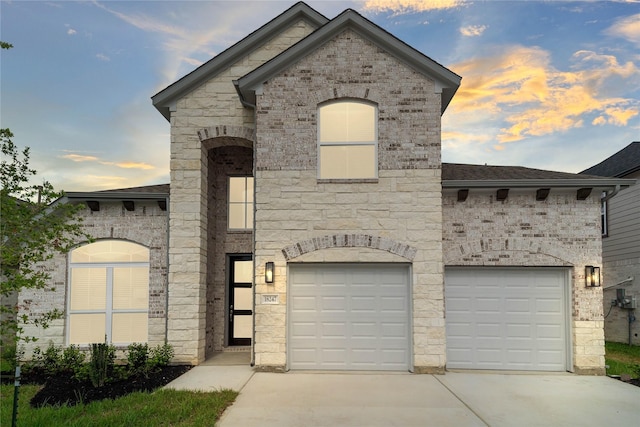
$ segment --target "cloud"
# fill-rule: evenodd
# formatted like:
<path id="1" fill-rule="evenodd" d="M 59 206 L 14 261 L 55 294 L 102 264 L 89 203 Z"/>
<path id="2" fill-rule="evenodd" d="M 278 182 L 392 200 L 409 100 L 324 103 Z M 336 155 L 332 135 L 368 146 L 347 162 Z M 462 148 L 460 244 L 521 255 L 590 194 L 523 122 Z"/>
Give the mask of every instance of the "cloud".
<path id="1" fill-rule="evenodd" d="M 458 7 L 464 4 L 464 0 L 380 0 L 364 0 L 364 10 L 374 12 L 383 12 L 390 11 L 396 14 L 402 14 L 435 10 L 450 9 Z"/>
<path id="2" fill-rule="evenodd" d="M 70 27 L 67 31 L 67 34 L 70 35 L 74 35 L 78 32 L 77 31 L 71 28 Z"/>
<path id="3" fill-rule="evenodd" d="M 121 168 L 128 169 L 135 169 L 148 170 L 155 169 L 155 167 L 146 163 L 125 161 L 126 162 L 102 162 L 102 164 L 109 165 L 113 165 Z"/>
<path id="4" fill-rule="evenodd" d="M 483 25 L 471 25 L 469 26 L 463 27 L 459 30 L 462 35 L 472 37 L 480 36 L 488 27 L 489 26 Z"/>
<path id="5" fill-rule="evenodd" d="M 75 154 L 67 154 L 59 157 L 67 159 L 77 162 L 98 161 L 98 158 L 94 156 L 90 156 Z"/>
<path id="6" fill-rule="evenodd" d="M 94 156 L 77 154 L 71 153 L 59 157 L 61 158 L 70 160 L 74 162 L 95 162 L 107 166 L 115 166 L 119 168 L 125 169 L 129 169 L 150 170 L 155 169 L 155 166 L 145 163 L 141 162 L 125 161 L 116 162 L 100 160 L 98 157 Z"/>
<path id="7" fill-rule="evenodd" d="M 620 64 L 614 56 L 602 55 L 589 51 L 577 51 L 572 58 L 574 64 L 570 71 L 557 70 L 552 66 L 549 52 L 537 47 L 516 46 L 502 47 L 500 52 L 492 56 L 475 58 L 449 67 L 463 77 L 461 86 L 452 102 L 450 114 L 460 118 L 452 120 L 469 124 L 468 118 L 476 115 L 491 123 L 502 121 L 494 139 L 501 143 L 513 142 L 528 138 L 566 131 L 584 126 L 584 122 L 600 125 L 626 126 L 632 118 L 640 115 L 640 102 L 636 99 L 627 99 L 615 93 L 613 88 L 620 85 L 638 84 L 640 80 L 640 70 L 632 63 Z"/>
<path id="8" fill-rule="evenodd" d="M 106 55 L 102 53 L 98 53 L 100 54 L 96 54 L 96 58 L 100 60 L 106 62 L 108 62 L 112 59 Z"/>
<path id="9" fill-rule="evenodd" d="M 200 17 L 215 14 L 217 18 L 216 26 L 211 24 L 208 18 L 201 21 L 195 20 L 191 16 L 187 25 L 186 18 L 174 15 L 168 15 L 166 20 L 141 13 L 132 13 L 128 14 L 120 12 L 110 6 L 94 1 L 93 4 L 123 21 L 143 31 L 160 35 L 163 49 L 168 52 L 164 65 L 160 71 L 163 77 L 160 88 L 172 83 L 184 73 L 192 70 L 194 66 L 199 66 L 217 53 L 210 48 L 213 43 L 225 41 L 242 27 L 240 24 L 246 17 L 242 8 L 231 8 L 227 11 L 222 9 L 222 3 L 217 2 L 209 4 L 203 3 L 216 10 L 207 12 L 200 11 Z M 168 21 L 172 19 L 178 20 L 179 24 L 173 24 Z"/>
<path id="10" fill-rule="evenodd" d="M 604 31 L 606 35 L 623 38 L 639 46 L 640 46 L 640 14 L 636 14 L 631 16 L 621 18 L 615 21 L 613 25 Z"/>

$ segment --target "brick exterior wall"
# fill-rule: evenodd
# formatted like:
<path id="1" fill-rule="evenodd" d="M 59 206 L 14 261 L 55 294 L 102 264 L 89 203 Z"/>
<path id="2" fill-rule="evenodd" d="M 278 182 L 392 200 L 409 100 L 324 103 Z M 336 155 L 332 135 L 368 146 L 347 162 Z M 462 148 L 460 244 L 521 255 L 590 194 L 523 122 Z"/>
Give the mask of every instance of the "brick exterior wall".
<path id="1" fill-rule="evenodd" d="M 495 191 L 471 190 L 468 199 L 463 202 L 457 202 L 457 194 L 446 191 L 443 197 L 443 245 L 445 266 L 563 266 L 571 269 L 571 316 L 573 363 L 576 372 L 604 374 L 604 348 L 602 294 L 602 288 L 584 288 L 584 265 L 601 265 L 600 209 L 599 198 L 594 194 L 584 201 L 576 200 L 575 191 L 560 192 L 553 190 L 546 201 L 535 201 L 535 191 L 511 191 L 505 202 L 495 201 Z"/>
<path id="2" fill-rule="evenodd" d="M 409 262 L 407 258 L 387 249 L 393 247 L 411 252 L 413 279 L 413 341 L 414 367 L 417 372 L 442 372 L 445 364 L 444 317 L 441 238 L 440 99 L 431 80 L 400 63 L 394 58 L 348 29 L 322 46 L 279 75 L 264 84 L 262 94 L 257 99 L 255 262 L 256 266 L 255 351 L 256 368 L 264 370 L 282 370 L 286 368 L 286 320 L 287 262 L 303 262 L 321 257 L 326 260 L 385 262 Z M 370 182 L 325 182 L 317 179 L 317 137 L 316 114 L 319 103 L 340 98 L 365 99 L 378 105 L 378 131 L 379 145 L 378 158 L 379 178 Z M 275 284 L 264 284 L 264 264 L 273 260 L 276 266 Z M 280 305 L 259 305 L 261 293 L 280 294 Z M 347 241 L 340 245 L 331 236 L 354 235 L 353 244 Z"/>
<path id="3" fill-rule="evenodd" d="M 171 223 L 169 288 L 170 292 L 169 341 L 176 349 L 175 362 L 198 364 L 204 361 L 207 349 L 217 349 L 221 339 L 216 342 L 214 337 L 207 345 L 207 282 L 211 276 L 208 271 L 211 262 L 208 241 L 210 235 L 209 196 L 209 155 L 212 148 L 227 145 L 253 146 L 254 112 L 241 106 L 232 82 L 251 71 L 315 30 L 307 22 L 300 20 L 284 30 L 277 36 L 256 49 L 179 100 L 171 116 L 171 185 L 170 218 Z M 222 272 L 218 271 L 214 274 L 219 276 Z"/>
<path id="4" fill-rule="evenodd" d="M 150 252 L 149 303 L 149 319 L 148 342 L 151 346 L 164 343 L 166 327 L 167 253 L 167 212 L 160 209 L 155 201 L 135 201 L 135 211 L 127 211 L 120 202 L 100 202 L 100 211 L 93 212 L 87 208 L 80 213 L 84 219 L 83 228 L 95 239 L 121 239 L 140 244 L 148 248 Z M 19 300 L 25 311 L 37 315 L 56 308 L 64 312 L 66 308 L 68 273 L 68 255 L 57 255 L 44 265 L 51 277 L 51 290 L 25 290 L 20 293 Z M 36 343 L 30 343 L 25 346 L 28 355 L 35 346 L 47 347 L 51 341 L 55 345 L 65 345 L 66 319 L 60 319 L 53 322 L 50 327 L 44 330 L 30 326 L 25 328 L 25 335 L 40 338 Z"/>

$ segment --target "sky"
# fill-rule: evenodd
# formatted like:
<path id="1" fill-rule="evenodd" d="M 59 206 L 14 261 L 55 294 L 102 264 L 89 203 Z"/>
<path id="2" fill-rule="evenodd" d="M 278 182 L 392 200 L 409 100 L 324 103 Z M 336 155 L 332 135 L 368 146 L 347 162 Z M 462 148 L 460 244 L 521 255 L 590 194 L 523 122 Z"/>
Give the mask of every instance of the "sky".
<path id="1" fill-rule="evenodd" d="M 330 19 L 350 7 L 387 31 L 462 77 L 462 84 L 442 118 L 442 158 L 444 162 L 520 166 L 577 173 L 601 161 L 640 138 L 640 1 L 523 1 L 401 0 L 310 1 L 305 2 Z M 150 97 L 214 57 L 293 5 L 294 1 L 12 1 L 0 1 L 0 39 L 15 46 L 0 53 L 0 127 L 12 129 L 17 146 L 31 148 L 31 166 L 38 171 L 38 177 L 65 191 L 90 191 L 169 183 L 170 123 L 153 107 Z"/>

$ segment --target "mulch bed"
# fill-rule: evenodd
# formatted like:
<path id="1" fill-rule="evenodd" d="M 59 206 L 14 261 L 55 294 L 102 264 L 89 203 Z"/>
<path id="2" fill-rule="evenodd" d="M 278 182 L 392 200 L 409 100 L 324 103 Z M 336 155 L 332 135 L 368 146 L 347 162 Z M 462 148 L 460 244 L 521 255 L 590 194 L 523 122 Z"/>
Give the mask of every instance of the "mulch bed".
<path id="1" fill-rule="evenodd" d="M 44 384 L 43 388 L 36 394 L 30 402 L 32 407 L 63 405 L 87 404 L 91 402 L 106 399 L 115 399 L 133 392 L 150 392 L 165 385 L 191 369 L 191 365 L 180 365 L 176 366 L 166 366 L 153 373 L 149 373 L 148 376 L 140 375 L 123 380 L 113 381 L 108 383 L 101 387 L 95 388 L 90 381 L 78 381 L 68 374 L 47 378 L 42 372 L 32 371 L 21 377 L 21 384 Z"/>

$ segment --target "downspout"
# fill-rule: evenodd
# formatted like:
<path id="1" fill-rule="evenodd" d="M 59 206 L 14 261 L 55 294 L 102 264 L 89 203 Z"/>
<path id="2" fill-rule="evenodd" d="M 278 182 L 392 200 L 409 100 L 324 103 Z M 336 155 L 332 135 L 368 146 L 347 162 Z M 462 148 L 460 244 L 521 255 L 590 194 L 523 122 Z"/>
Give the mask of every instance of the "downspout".
<path id="1" fill-rule="evenodd" d="M 169 254 L 170 232 L 170 223 L 169 212 L 170 214 L 169 202 L 170 196 L 165 197 L 166 211 L 166 238 L 167 242 L 166 251 L 166 279 L 165 302 L 165 344 L 168 344 L 168 336 L 169 298 Z"/>
<path id="2" fill-rule="evenodd" d="M 617 194 L 618 194 L 621 189 L 621 187 L 620 185 L 616 185 L 614 190 L 610 193 L 606 193 L 608 194 L 604 197 L 600 199 L 605 202 L 606 202 L 616 195 Z"/>
<path id="3" fill-rule="evenodd" d="M 256 277 L 254 276 L 252 308 L 253 313 L 252 320 L 251 357 L 250 366 L 255 367 L 255 325 L 256 294 L 255 290 L 256 284 Z M 256 245 L 255 233 L 256 217 L 256 186 L 254 181 L 253 208 L 253 218 L 252 241 L 252 249 L 253 271 L 256 272 L 256 259 L 255 261 Z M 250 108 L 254 111 L 254 126 L 257 131 L 257 118 L 256 105 L 251 103 L 245 99 L 239 87 L 239 80 L 233 80 L 232 82 L 237 92 L 240 101 L 243 107 Z M 257 154 L 256 143 L 254 139 L 253 144 L 253 175 L 255 181 L 256 171 L 256 158 Z M 257 136 L 257 132 L 253 134 Z"/>

